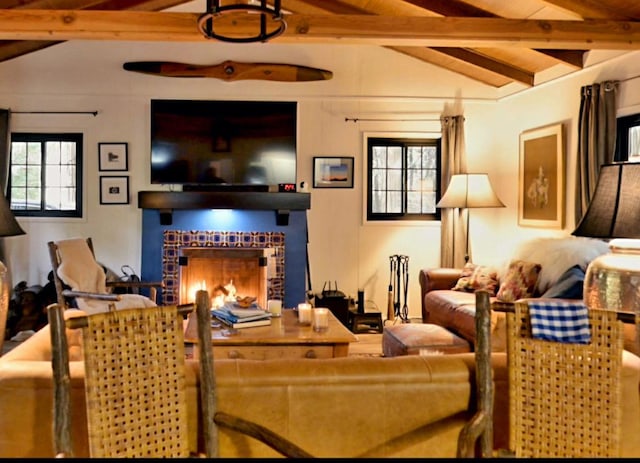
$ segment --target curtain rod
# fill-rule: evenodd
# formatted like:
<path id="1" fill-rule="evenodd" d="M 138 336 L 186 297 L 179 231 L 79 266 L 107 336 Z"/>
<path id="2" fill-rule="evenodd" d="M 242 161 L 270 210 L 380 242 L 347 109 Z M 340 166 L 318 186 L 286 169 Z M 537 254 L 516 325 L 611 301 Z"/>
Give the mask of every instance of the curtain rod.
<path id="1" fill-rule="evenodd" d="M 85 114 L 90 115 L 97 116 L 98 111 L 11 111 L 12 114 Z"/>
<path id="2" fill-rule="evenodd" d="M 399 118 L 401 119 L 385 118 L 353 118 L 345 117 L 345 123 L 350 121 L 355 122 L 365 121 L 364 122 L 421 122 L 439 122 L 441 118 L 417 118 L 407 119 Z"/>

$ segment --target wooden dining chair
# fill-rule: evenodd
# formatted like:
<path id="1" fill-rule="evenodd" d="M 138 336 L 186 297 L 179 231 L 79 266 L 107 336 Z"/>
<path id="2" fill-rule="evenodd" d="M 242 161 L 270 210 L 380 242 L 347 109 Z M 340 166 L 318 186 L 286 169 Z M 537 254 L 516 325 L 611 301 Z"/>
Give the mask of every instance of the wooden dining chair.
<path id="1" fill-rule="evenodd" d="M 54 385 L 54 448 L 56 457 L 75 457 L 73 444 L 68 330 L 80 329 L 83 349 L 85 400 L 90 457 L 184 457 L 193 456 L 218 457 L 217 426 L 224 426 L 259 440 L 286 456 L 309 457 L 308 453 L 263 426 L 229 414 L 216 413 L 216 398 L 209 297 L 206 291 L 199 291 L 195 305 L 198 322 L 199 399 L 198 404 L 202 428 L 196 432 L 203 437 L 202 447 L 196 452 L 189 448 L 189 439 L 196 431 L 188 429 L 183 326 L 184 316 L 194 308 L 194 304 L 116 310 L 81 316 L 65 317 L 65 307 L 56 303 L 48 307 L 52 349 L 52 362 Z"/>
<path id="2" fill-rule="evenodd" d="M 523 300 L 515 302 L 515 310 L 507 315 L 508 342 L 507 346 L 509 387 L 509 418 L 510 422 L 509 449 L 516 457 L 619 457 L 621 433 L 621 404 L 623 336 L 623 325 L 615 311 L 590 309 L 584 308 L 588 334 L 581 335 L 575 326 L 555 335 L 560 322 L 556 311 L 548 328 L 540 328 L 537 336 L 532 314 L 535 302 Z M 563 309 L 575 311 L 582 310 L 579 303 Z M 560 335 L 568 339 L 561 340 Z"/>

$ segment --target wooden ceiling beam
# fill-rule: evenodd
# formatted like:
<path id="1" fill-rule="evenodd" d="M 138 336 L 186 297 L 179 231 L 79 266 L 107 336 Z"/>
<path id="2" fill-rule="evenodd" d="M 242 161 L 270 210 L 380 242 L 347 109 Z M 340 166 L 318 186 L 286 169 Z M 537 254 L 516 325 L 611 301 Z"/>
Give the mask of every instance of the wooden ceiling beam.
<path id="1" fill-rule="evenodd" d="M 579 69 L 582 69 L 584 65 L 584 56 L 587 50 L 570 50 L 550 49 L 545 50 L 535 50 L 553 58 L 566 64 L 568 64 Z"/>
<path id="2" fill-rule="evenodd" d="M 430 47 L 435 51 L 471 64 L 501 75 L 529 86 L 533 86 L 535 77 L 534 73 L 529 72 L 507 64 L 495 60 L 469 49 L 448 47 Z"/>
<path id="3" fill-rule="evenodd" d="M 587 20 L 583 21 L 506 19 L 499 18 L 421 17 L 384 17 L 373 15 L 294 15 L 285 15 L 288 26 L 284 34 L 274 39 L 273 43 L 316 43 L 460 47 L 472 48 L 491 47 L 522 47 L 548 49 L 616 49 L 625 50 L 640 49 L 640 21 Z M 200 13 L 179 13 L 132 11 L 46 10 L 12 9 L 0 11 L 0 40 L 76 40 L 179 41 L 207 41 L 198 31 L 195 25 Z M 241 37 L 254 34 L 258 24 L 258 15 L 245 15 L 219 21 L 216 26 L 216 32 L 231 36 Z"/>
<path id="4" fill-rule="evenodd" d="M 548 3 L 578 14 L 583 18 L 596 19 L 630 20 L 635 18 L 620 13 L 618 9 L 613 9 L 605 5 L 599 0 L 544 0 Z"/>

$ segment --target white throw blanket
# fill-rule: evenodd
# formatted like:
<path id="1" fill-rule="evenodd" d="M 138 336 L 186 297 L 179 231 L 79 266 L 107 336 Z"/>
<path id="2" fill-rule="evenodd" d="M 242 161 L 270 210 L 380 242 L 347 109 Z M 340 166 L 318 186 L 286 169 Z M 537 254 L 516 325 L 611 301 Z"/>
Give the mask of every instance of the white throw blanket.
<path id="1" fill-rule="evenodd" d="M 79 238 L 59 241 L 57 245 L 60 256 L 61 264 L 58 268 L 58 275 L 72 290 L 92 293 L 107 294 L 106 285 L 106 277 L 104 269 L 96 261 L 85 239 Z M 96 299 L 76 297 L 78 308 L 89 314 L 104 312 L 108 310 L 109 304 L 115 304 L 116 309 L 148 307 L 156 306 L 155 302 L 142 295 L 134 294 L 122 294 L 120 301 L 104 301 Z"/>

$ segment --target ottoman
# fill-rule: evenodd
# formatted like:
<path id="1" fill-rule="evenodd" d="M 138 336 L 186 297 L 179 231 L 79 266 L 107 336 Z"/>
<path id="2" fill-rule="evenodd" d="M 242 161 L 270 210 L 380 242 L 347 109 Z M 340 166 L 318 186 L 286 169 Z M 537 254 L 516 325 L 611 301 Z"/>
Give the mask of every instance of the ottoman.
<path id="1" fill-rule="evenodd" d="M 472 352 L 469 342 L 459 337 L 445 328 L 434 324 L 409 323 L 383 327 L 382 347 L 384 357 L 391 357 L 405 355 L 453 354 L 457 353 Z"/>

